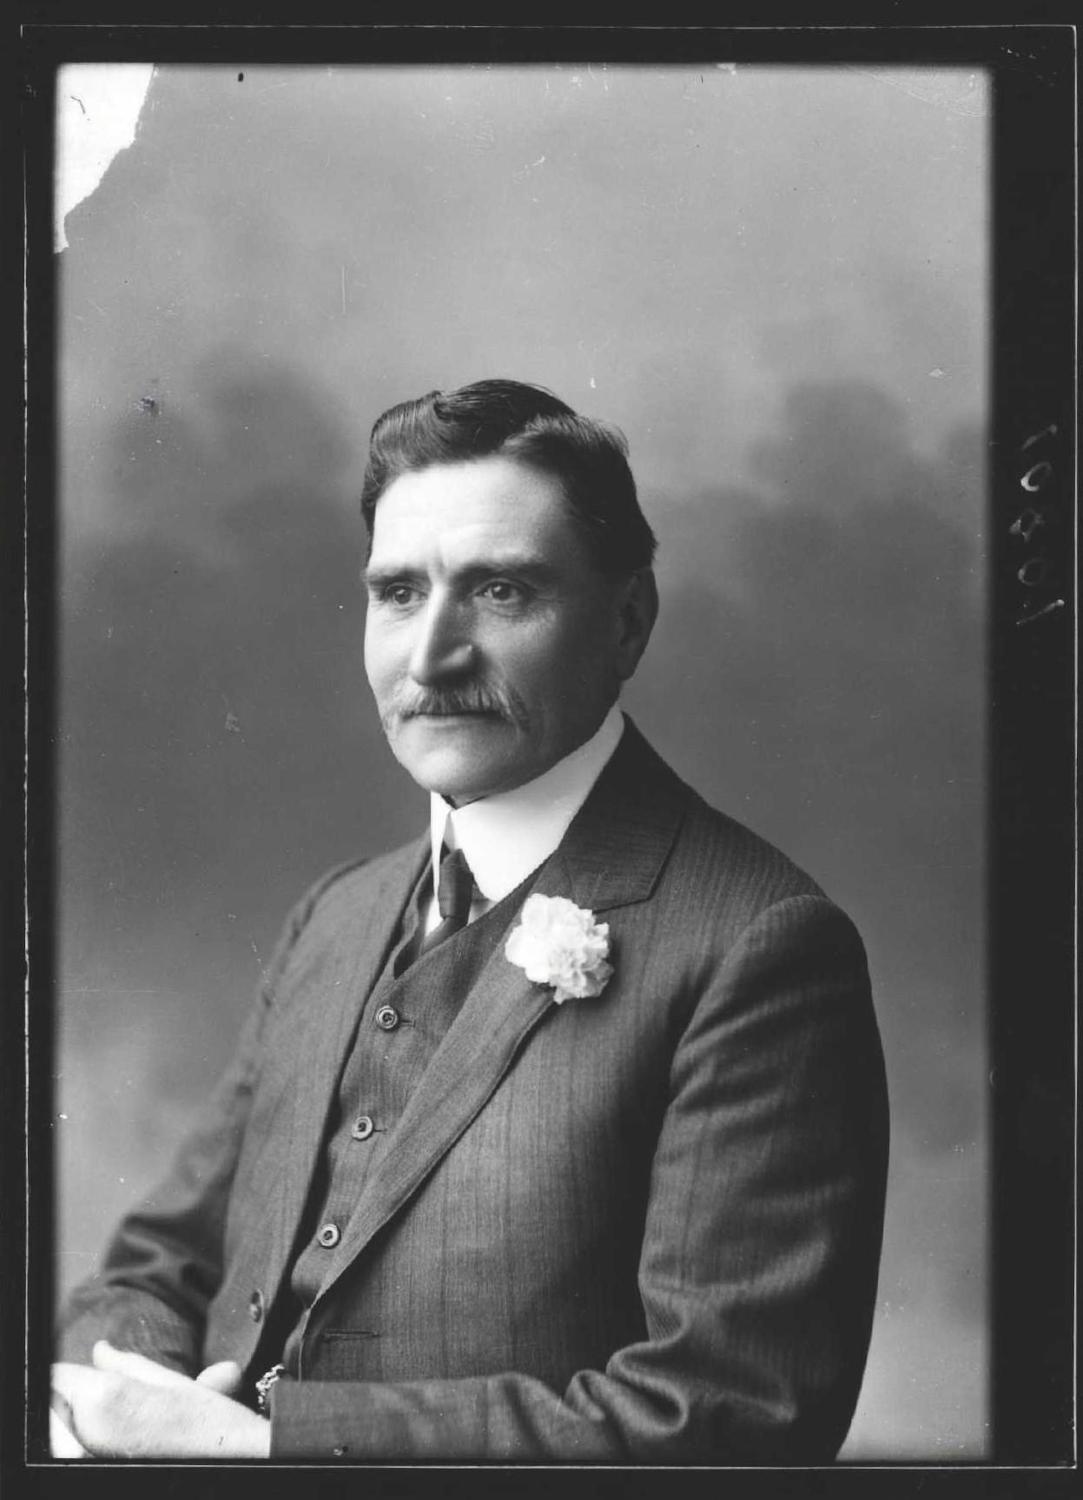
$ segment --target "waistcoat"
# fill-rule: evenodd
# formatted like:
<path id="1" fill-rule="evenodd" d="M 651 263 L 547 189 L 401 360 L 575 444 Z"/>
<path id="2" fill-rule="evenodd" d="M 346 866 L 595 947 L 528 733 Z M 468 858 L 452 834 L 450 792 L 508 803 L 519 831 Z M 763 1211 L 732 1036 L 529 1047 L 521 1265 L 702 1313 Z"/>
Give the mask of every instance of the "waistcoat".
<path id="1" fill-rule="evenodd" d="M 291 1269 L 267 1330 L 271 1360 L 282 1360 L 288 1375 L 295 1377 L 305 1314 L 316 1297 L 332 1255 L 367 1180 L 385 1153 L 394 1149 L 395 1126 L 421 1076 L 496 946 L 502 942 L 519 910 L 526 890 L 538 872 L 467 926 L 403 969 L 418 940 L 420 895 L 431 887 L 431 866 L 427 866 L 405 910 L 399 933 L 383 971 L 364 1003 L 342 1069 L 326 1127 L 324 1142 L 302 1220 Z"/>

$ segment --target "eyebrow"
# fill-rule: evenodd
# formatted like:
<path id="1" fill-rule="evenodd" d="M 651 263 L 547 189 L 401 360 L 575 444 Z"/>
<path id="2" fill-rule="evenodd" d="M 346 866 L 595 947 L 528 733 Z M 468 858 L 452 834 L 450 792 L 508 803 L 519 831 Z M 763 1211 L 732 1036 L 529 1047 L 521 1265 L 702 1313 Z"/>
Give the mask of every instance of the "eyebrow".
<path id="1" fill-rule="evenodd" d="M 508 573 L 531 582 L 542 583 L 553 580 L 556 570 L 552 563 L 531 554 L 505 553 L 471 561 L 451 574 L 457 582 L 468 583 Z M 415 582 L 428 576 L 426 570 L 407 564 L 397 567 L 393 563 L 364 567 L 361 573 L 361 582 L 371 591 L 377 591 L 397 581 Z"/>
<path id="2" fill-rule="evenodd" d="M 362 568 L 360 576 L 362 584 L 370 590 L 377 590 L 397 581 L 412 581 L 421 576 L 418 570 L 406 567 L 400 568 L 382 566 L 378 568 L 367 566 Z"/>

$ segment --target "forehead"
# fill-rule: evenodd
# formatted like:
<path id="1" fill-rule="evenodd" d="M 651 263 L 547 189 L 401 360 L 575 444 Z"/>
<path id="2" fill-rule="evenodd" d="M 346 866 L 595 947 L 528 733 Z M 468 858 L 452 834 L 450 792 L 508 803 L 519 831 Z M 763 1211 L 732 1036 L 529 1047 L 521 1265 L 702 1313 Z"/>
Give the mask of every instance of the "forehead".
<path id="1" fill-rule="evenodd" d="M 522 551 L 547 557 L 583 553 L 583 545 L 558 479 L 506 458 L 493 457 L 461 463 L 435 465 L 400 475 L 381 495 L 374 512 L 371 562 L 417 561 L 430 557 L 451 565 L 483 556 Z"/>

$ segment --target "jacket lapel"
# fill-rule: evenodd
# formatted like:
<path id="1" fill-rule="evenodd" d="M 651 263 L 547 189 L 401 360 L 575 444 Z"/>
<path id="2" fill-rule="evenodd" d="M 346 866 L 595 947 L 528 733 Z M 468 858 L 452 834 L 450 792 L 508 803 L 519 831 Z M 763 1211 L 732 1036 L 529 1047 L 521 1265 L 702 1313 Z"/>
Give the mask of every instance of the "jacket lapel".
<path id="1" fill-rule="evenodd" d="M 505 956 L 501 938 L 433 1056 L 396 1127 L 387 1152 L 365 1186 L 319 1291 L 321 1299 L 380 1229 L 406 1203 L 491 1097 L 529 1036 L 554 1004 L 550 987 L 531 983 Z M 649 899 L 676 836 L 690 794 L 628 721 L 620 744 L 558 848 L 522 894 L 564 895 L 597 913 Z"/>
<path id="2" fill-rule="evenodd" d="M 554 856 L 567 883 L 551 892 L 547 884 L 544 893 L 567 895 L 579 905 L 596 913 L 647 900 L 654 889 L 682 823 L 690 800 L 696 796 L 660 759 L 626 715 L 624 736 Z"/>

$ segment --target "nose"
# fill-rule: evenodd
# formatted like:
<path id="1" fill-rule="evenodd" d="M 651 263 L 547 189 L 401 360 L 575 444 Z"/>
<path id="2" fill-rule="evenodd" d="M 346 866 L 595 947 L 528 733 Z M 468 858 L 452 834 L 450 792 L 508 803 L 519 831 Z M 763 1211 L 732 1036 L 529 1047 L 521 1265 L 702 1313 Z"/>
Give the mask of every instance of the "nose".
<path id="1" fill-rule="evenodd" d="M 475 652 L 467 621 L 453 600 L 434 591 L 427 601 L 424 609 L 416 618 L 416 633 L 411 650 L 409 668 L 411 677 L 420 685 L 434 685 L 466 675 L 473 668 Z"/>

